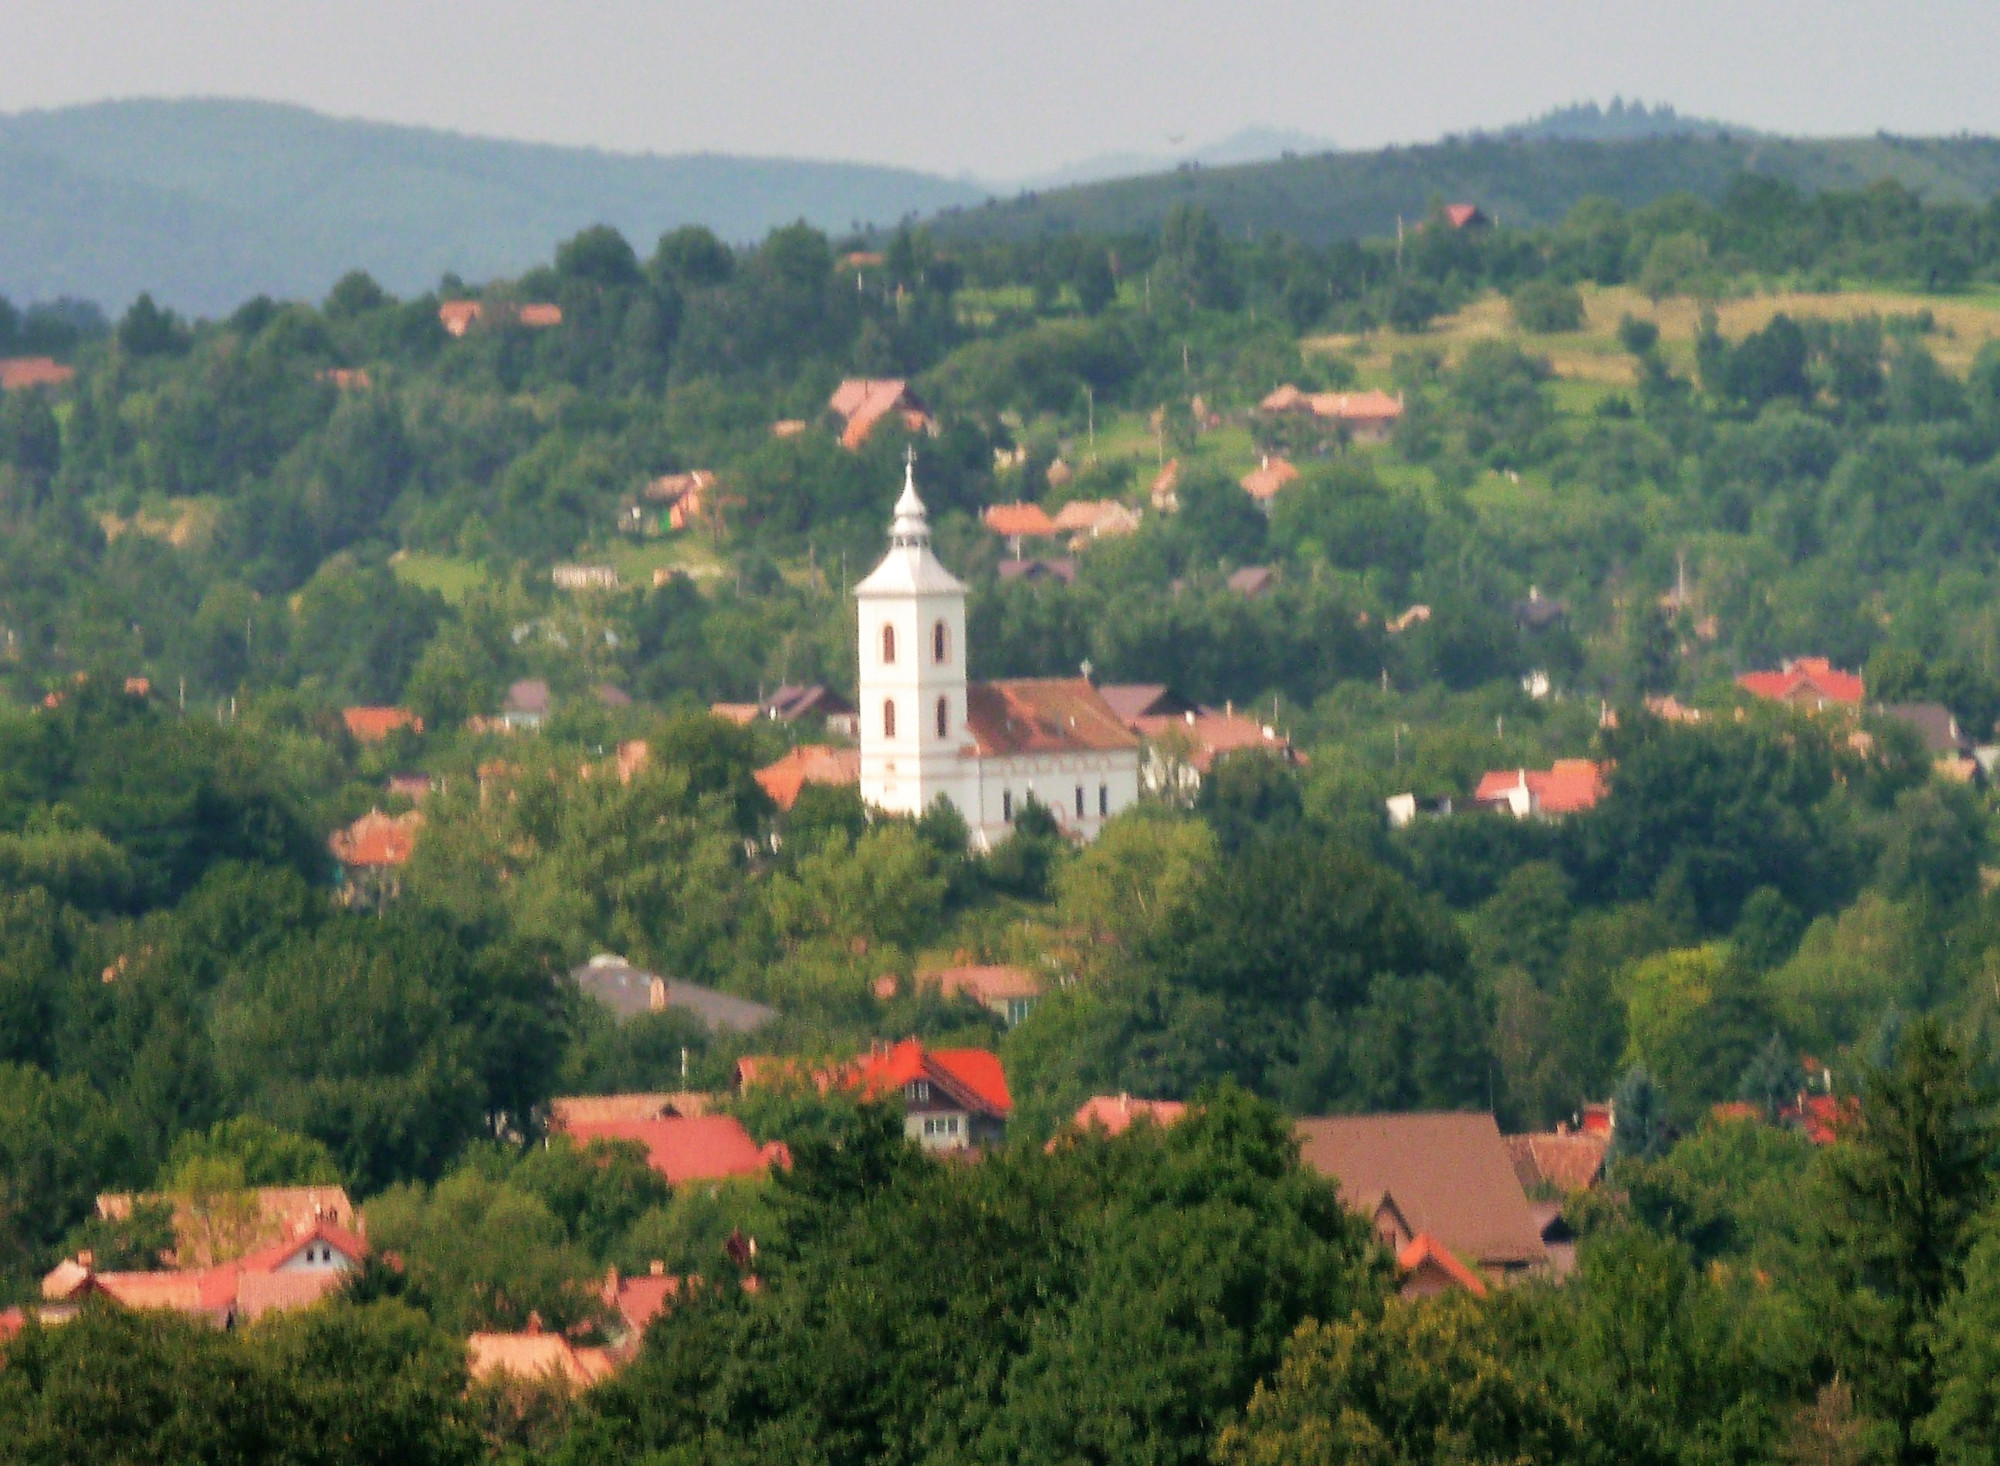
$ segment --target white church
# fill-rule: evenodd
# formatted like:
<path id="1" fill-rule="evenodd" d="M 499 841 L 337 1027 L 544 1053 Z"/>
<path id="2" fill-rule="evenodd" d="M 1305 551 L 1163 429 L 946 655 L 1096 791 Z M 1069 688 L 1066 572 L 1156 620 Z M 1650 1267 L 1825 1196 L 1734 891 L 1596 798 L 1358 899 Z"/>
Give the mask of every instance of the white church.
<path id="1" fill-rule="evenodd" d="M 987 849 L 1007 837 L 1017 814 L 1031 796 L 1049 809 L 1068 832 L 1089 841 L 1109 818 L 1137 801 L 1140 785 L 1141 744 L 1086 678 L 967 682 L 964 585 L 936 558 L 911 468 L 895 508 L 888 554 L 855 590 L 859 623 L 859 788 L 865 803 L 892 813 L 919 815 L 942 794 L 962 813 L 975 848 Z"/>

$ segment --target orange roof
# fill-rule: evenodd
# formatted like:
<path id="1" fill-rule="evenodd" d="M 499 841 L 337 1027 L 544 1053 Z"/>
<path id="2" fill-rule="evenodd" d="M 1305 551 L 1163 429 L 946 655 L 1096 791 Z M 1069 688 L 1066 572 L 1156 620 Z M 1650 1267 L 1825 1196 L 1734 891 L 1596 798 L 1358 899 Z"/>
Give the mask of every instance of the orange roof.
<path id="1" fill-rule="evenodd" d="M 561 325 L 563 318 L 561 307 L 551 303 L 530 303 L 521 305 L 517 313 L 517 319 L 522 326 L 529 328 L 547 328 Z"/>
<path id="2" fill-rule="evenodd" d="M 1032 752 L 1105 751 L 1136 748 L 1140 742 L 1088 680 L 1076 679 L 1019 679 L 968 684 L 966 724 L 982 756 Z"/>
<path id="3" fill-rule="evenodd" d="M 244 1272 L 238 1277 L 233 1301 L 237 1318 L 251 1322 L 269 1311 L 287 1311 L 311 1306 L 342 1287 L 349 1275 L 339 1268 L 315 1268 L 260 1273 Z"/>
<path id="4" fill-rule="evenodd" d="M 982 513 L 982 520 L 990 531 L 1008 538 L 1053 536 L 1058 532 L 1056 523 L 1037 505 L 1030 503 L 1015 503 L 991 506 Z"/>
<path id="5" fill-rule="evenodd" d="M 921 979 L 933 984 L 947 997 L 966 994 L 983 1003 L 999 1000 L 1040 996 L 1045 988 L 1041 979 L 1028 969 L 1008 965 L 965 965 L 945 969 Z"/>
<path id="6" fill-rule="evenodd" d="M 1822 706 L 1829 704 L 1858 705 L 1863 701 L 1865 690 L 1863 677 L 1833 668 L 1827 658 L 1806 657 L 1787 661 L 1779 671 L 1757 671 L 1739 675 L 1737 684 L 1753 695 L 1764 699 Z"/>
<path id="7" fill-rule="evenodd" d="M 481 318 L 484 312 L 481 302 L 474 300 L 451 300 L 440 303 L 437 316 L 447 333 L 455 337 L 462 337 L 472 325 Z"/>
<path id="8" fill-rule="evenodd" d="M 423 731 L 422 720 L 404 708 L 356 706 L 343 709 L 342 718 L 351 736 L 360 742 L 378 742 L 399 728 L 410 727 L 419 734 Z"/>
<path id="9" fill-rule="evenodd" d="M 328 368 L 315 373 L 316 380 L 330 383 L 340 390 L 365 390 L 372 386 L 372 379 L 365 368 Z"/>
<path id="10" fill-rule="evenodd" d="M 399 866 L 407 862 L 413 852 L 415 839 L 424 819 L 416 809 L 394 817 L 372 810 L 344 830 L 335 832 L 328 842 L 334 856 L 345 867 L 380 867 Z"/>
<path id="11" fill-rule="evenodd" d="M 1192 746 L 1188 761 L 1199 773 L 1207 774 L 1218 757 L 1247 748 L 1265 749 L 1292 758 L 1291 742 L 1273 728 L 1241 714 L 1204 710 L 1179 716 L 1163 715 L 1137 717 L 1132 725 L 1152 743 L 1177 734 Z"/>
<path id="12" fill-rule="evenodd" d="M 537 1330 L 519 1333 L 474 1333 L 468 1340 L 470 1374 L 474 1380 L 485 1380 L 501 1372 L 525 1380 L 550 1379 L 577 1389 L 587 1389 L 612 1374 L 614 1366 L 605 1349 L 576 1347 L 561 1335 Z"/>
<path id="13" fill-rule="evenodd" d="M 1134 1123 L 1147 1122 L 1163 1127 L 1176 1123 L 1185 1114 L 1186 1104 L 1177 1101 L 1133 1099 L 1127 1094 L 1093 1096 L 1078 1109 L 1071 1122 L 1077 1130 L 1100 1129 L 1113 1136 L 1125 1133 Z"/>
<path id="14" fill-rule="evenodd" d="M 1504 1136 L 1518 1176 L 1525 1188 L 1545 1181 L 1567 1193 L 1588 1190 L 1600 1179 L 1609 1147 L 1609 1134 L 1582 1133 L 1562 1131 Z"/>
<path id="15" fill-rule="evenodd" d="M 1299 471 L 1283 457 L 1266 457 L 1258 468 L 1245 475 L 1240 482 L 1243 488 L 1255 499 L 1268 500 L 1275 496 L 1281 489 L 1299 476 Z"/>
<path id="16" fill-rule="evenodd" d="M 1150 485 L 1150 499 L 1156 508 L 1165 508 L 1176 499 L 1180 465 L 1177 458 L 1169 460 L 1162 466 Z"/>
<path id="17" fill-rule="evenodd" d="M 95 1288 L 121 1306 L 133 1309 L 170 1309 L 181 1312 L 226 1315 L 236 1302 L 239 1268 L 232 1262 L 208 1268 L 171 1271 L 96 1273 L 91 1280 Z"/>
<path id="18" fill-rule="evenodd" d="M 1455 229 L 1486 222 L 1486 217 L 1478 205 L 1469 203 L 1458 203 L 1445 206 L 1444 212 L 1445 220 Z"/>
<path id="19" fill-rule="evenodd" d="M 1487 1289 L 1485 1283 L 1446 1247 L 1428 1234 L 1420 1233 L 1398 1253 L 1397 1264 L 1405 1274 L 1416 1274 L 1433 1269 L 1475 1297 L 1485 1297 Z"/>
<path id="20" fill-rule="evenodd" d="M 46 356 L 0 358 L 0 391 L 62 385 L 76 377 L 75 369 Z"/>
<path id="21" fill-rule="evenodd" d="M 668 1303 L 679 1295 L 682 1282 L 681 1278 L 658 1272 L 621 1279 L 614 1269 L 607 1278 L 603 1296 L 606 1304 L 616 1309 L 633 1334 L 642 1334 L 649 1323 L 664 1310 Z"/>
<path id="22" fill-rule="evenodd" d="M 809 783 L 836 785 L 859 783 L 859 753 L 856 749 L 817 745 L 800 745 L 774 763 L 756 772 L 755 777 L 759 785 L 780 809 L 787 811 L 792 809 L 803 787 Z"/>
<path id="23" fill-rule="evenodd" d="M 674 1184 L 767 1173 L 773 1163 L 789 1166 L 789 1152 L 780 1142 L 759 1146 L 734 1115 L 704 1115 L 691 1117 L 670 1116 L 651 1120 L 578 1121 L 565 1124 L 563 1130 L 581 1145 L 594 1140 L 631 1140 L 646 1146 L 650 1166 Z"/>
<path id="24" fill-rule="evenodd" d="M 717 702 L 710 705 L 709 711 L 711 715 L 739 725 L 747 725 L 755 721 L 762 711 L 760 703 L 737 703 Z"/>
<path id="25" fill-rule="evenodd" d="M 1310 408 L 1310 398 L 1294 385 L 1287 383 L 1276 388 L 1259 403 L 1260 410 L 1271 413 L 1290 411 Z"/>
<path id="26" fill-rule="evenodd" d="M 554 1129 L 567 1130 L 572 1126 L 606 1122 L 645 1121 L 674 1116 L 697 1116 L 707 1113 L 711 1100 L 710 1095 L 694 1092 L 654 1092 L 593 1096 L 554 1097 L 549 1101 Z"/>
<path id="27" fill-rule="evenodd" d="M 338 1185 L 254 1188 L 257 1219 L 247 1236 L 231 1240 L 227 1246 L 243 1251 L 266 1248 L 303 1235 L 322 1222 L 359 1232 L 360 1220 L 347 1193 Z M 107 1193 L 98 1195 L 95 1208 L 102 1219 L 117 1221 L 131 1217 L 136 1203 L 169 1203 L 172 1207 L 177 1249 L 183 1263 L 203 1264 L 224 1259 L 211 1254 L 217 1239 L 207 1236 L 195 1213 L 194 1199 L 186 1194 L 133 1193 Z"/>
<path id="28" fill-rule="evenodd" d="M 1397 421 L 1404 414 L 1404 405 L 1400 400 L 1378 389 L 1358 393 L 1315 393 L 1307 400 L 1314 415 L 1348 423 L 1380 424 Z"/>
<path id="29" fill-rule="evenodd" d="M 369 1256 L 370 1249 L 364 1238 L 326 1219 L 320 1219 L 291 1238 L 243 1257 L 238 1265 L 247 1273 L 269 1273 L 279 1270 L 309 1244 L 320 1243 L 329 1245 L 353 1263 L 359 1264 Z"/>
<path id="30" fill-rule="evenodd" d="M 789 438 L 803 434 L 809 425 L 802 419 L 784 419 L 773 423 L 771 430 L 773 436 L 780 438 Z"/>
<path id="31" fill-rule="evenodd" d="M 1786 1107 L 1784 1118 L 1796 1120 L 1808 1140 L 1814 1145 L 1825 1146 L 1833 1143 L 1860 1120 L 1860 1104 L 1856 1096 L 1821 1095 L 1805 1095 L 1798 1104 Z"/>

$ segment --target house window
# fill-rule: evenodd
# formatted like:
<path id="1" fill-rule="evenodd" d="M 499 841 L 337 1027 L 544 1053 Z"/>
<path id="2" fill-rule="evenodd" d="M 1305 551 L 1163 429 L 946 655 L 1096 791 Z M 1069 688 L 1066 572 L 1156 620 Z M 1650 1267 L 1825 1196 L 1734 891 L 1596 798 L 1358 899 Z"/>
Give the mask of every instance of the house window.
<path id="1" fill-rule="evenodd" d="M 1107 784 L 1100 784 L 1098 792 L 1098 812 L 1101 817 L 1108 816 L 1109 812 L 1109 793 Z"/>
<path id="2" fill-rule="evenodd" d="M 894 699 L 885 700 L 883 711 L 883 729 L 885 738 L 893 739 L 896 735 L 896 711 Z"/>
<path id="3" fill-rule="evenodd" d="M 1085 816 L 1086 808 L 1086 798 L 1084 785 L 1075 786 L 1074 795 L 1074 805 L 1076 816 L 1080 819 Z"/>
<path id="4" fill-rule="evenodd" d="M 937 700 L 935 712 L 935 723 L 937 737 L 941 739 L 949 736 L 950 711 L 948 697 L 941 697 Z"/>
<path id="5" fill-rule="evenodd" d="M 906 1089 L 906 1097 L 909 1101 L 917 1103 L 927 1103 L 930 1098 L 930 1084 L 926 1081 L 918 1080 L 910 1082 Z"/>
<path id="6" fill-rule="evenodd" d="M 935 623 L 933 631 L 933 655 L 935 663 L 943 664 L 949 661 L 949 633 L 945 621 L 940 620 Z"/>
<path id="7" fill-rule="evenodd" d="M 960 1120 L 958 1116 L 954 1115 L 946 1118 L 947 1134 L 954 1136 L 958 1135 L 960 1128 Z"/>
<path id="8" fill-rule="evenodd" d="M 895 632 L 893 625 L 884 625 L 882 629 L 882 662 L 886 665 L 894 663 L 896 659 Z"/>
<path id="9" fill-rule="evenodd" d="M 1002 806 L 1003 822 L 1011 822 L 1013 818 L 1013 805 L 1011 791 L 1003 791 L 1003 802 Z"/>

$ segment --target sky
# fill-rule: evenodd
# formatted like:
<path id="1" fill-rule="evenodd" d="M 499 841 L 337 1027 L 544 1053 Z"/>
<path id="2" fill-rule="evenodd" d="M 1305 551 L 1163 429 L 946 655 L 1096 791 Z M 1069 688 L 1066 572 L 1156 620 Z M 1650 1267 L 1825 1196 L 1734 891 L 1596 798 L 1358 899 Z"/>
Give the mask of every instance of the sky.
<path id="1" fill-rule="evenodd" d="M 1255 126 L 1294 129 L 1345 147 L 1367 147 L 1516 122 L 1572 101 L 1642 98 L 1744 126 L 1801 134 L 2000 132 L 2000 90 L 1990 78 L 2000 47 L 2000 7 L 1991 0 L 1373 0 L 1105 3 L 1101 0 L 877 0 L 865 5 L 808 0 L 571 0 L 16 0 L 1 27 L 0 112 L 126 97 L 230 96 L 294 102 L 333 114 L 512 138 L 664 153 L 710 151 L 881 162 L 995 180 L 1025 177 L 1110 152 L 1170 153 Z"/>

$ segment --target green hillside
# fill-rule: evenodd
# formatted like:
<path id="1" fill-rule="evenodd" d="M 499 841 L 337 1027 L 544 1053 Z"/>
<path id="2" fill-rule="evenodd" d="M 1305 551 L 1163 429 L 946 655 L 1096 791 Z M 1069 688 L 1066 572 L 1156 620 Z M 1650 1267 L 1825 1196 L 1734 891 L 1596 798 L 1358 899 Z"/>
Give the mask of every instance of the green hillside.
<path id="1" fill-rule="evenodd" d="M 1680 191 L 1714 201 L 1735 175 L 1749 170 L 1782 179 L 1809 191 L 1858 188 L 1889 177 L 1930 198 L 1984 202 L 2000 190 L 2000 140 L 1982 138 L 1789 140 L 1731 134 L 1713 137 L 1682 135 L 1604 142 L 1555 137 L 1484 137 L 1367 152 L 1329 153 L 1226 168 L 1189 167 L 1170 173 L 1035 193 L 976 208 L 949 211 L 936 222 L 943 235 L 1016 238 L 1052 232 L 1117 233 L 1157 225 L 1179 203 L 1205 206 L 1233 237 L 1280 232 L 1311 242 L 1394 234 L 1399 218 L 1414 223 L 1434 201 L 1475 200 L 1501 222 L 1520 225 L 1553 223 L 1585 197 L 1607 197 L 1630 209 Z"/>
<path id="2" fill-rule="evenodd" d="M 318 298 L 346 269 L 365 268 L 398 293 L 428 289 L 448 270 L 473 279 L 520 271 L 545 255 L 551 242 L 593 222 L 609 222 L 642 241 L 683 223 L 702 222 L 726 239 L 748 241 L 799 217 L 834 231 L 978 199 L 975 188 L 929 175 L 885 167 L 716 155 L 642 156 L 469 137 L 439 131 L 331 118 L 297 107 L 245 101 L 121 101 L 0 117 L 0 293 L 19 300 L 71 294 L 120 307 L 143 289 L 184 310 L 217 314 L 255 293 Z"/>

